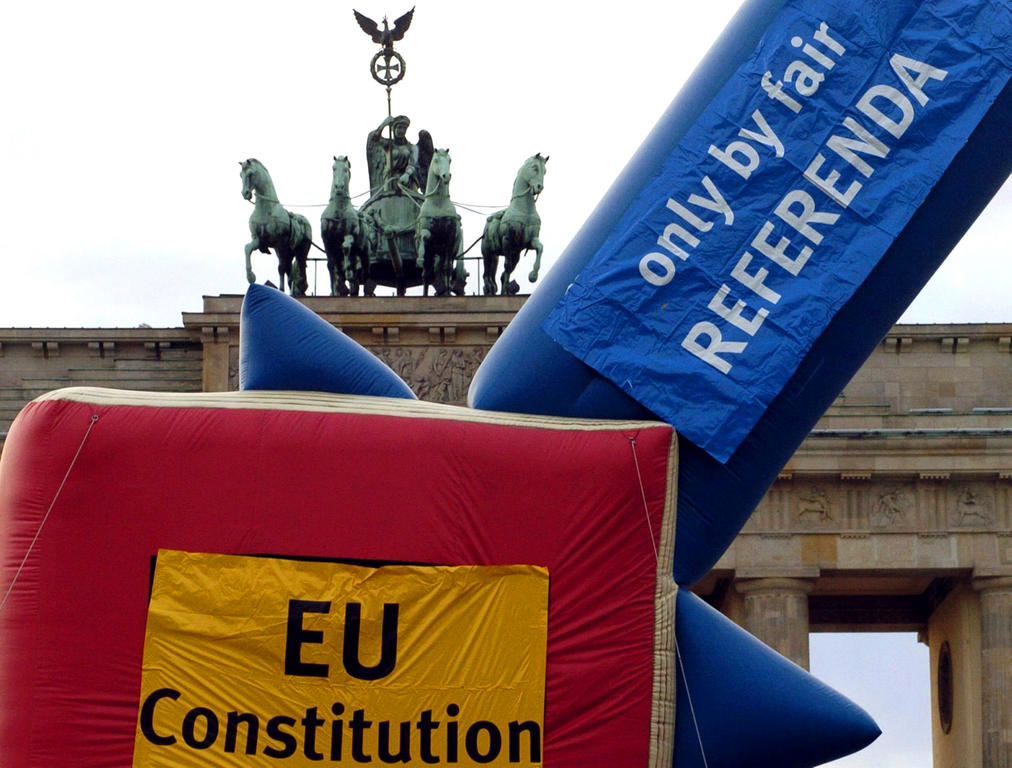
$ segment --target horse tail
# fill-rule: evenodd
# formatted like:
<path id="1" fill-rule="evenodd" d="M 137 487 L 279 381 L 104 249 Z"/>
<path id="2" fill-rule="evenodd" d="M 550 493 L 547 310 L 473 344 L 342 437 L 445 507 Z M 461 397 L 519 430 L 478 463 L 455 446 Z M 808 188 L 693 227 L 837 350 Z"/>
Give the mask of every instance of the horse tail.
<path id="1" fill-rule="evenodd" d="M 488 216 L 483 231 L 481 242 L 481 251 L 483 256 L 489 256 L 497 254 L 501 251 L 501 223 L 505 210 L 500 210 Z"/>

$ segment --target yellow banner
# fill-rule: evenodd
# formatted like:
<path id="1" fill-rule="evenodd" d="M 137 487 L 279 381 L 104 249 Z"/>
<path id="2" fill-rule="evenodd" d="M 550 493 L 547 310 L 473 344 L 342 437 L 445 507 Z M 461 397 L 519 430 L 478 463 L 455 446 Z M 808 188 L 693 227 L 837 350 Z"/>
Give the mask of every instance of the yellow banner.
<path id="1" fill-rule="evenodd" d="M 367 568 L 336 563 L 162 551 L 158 555 L 147 622 L 134 766 L 177 768 L 216 766 L 317 766 L 321 764 L 537 766 L 542 758 L 548 595 L 548 570 L 534 566 L 458 567 L 391 566 Z"/>

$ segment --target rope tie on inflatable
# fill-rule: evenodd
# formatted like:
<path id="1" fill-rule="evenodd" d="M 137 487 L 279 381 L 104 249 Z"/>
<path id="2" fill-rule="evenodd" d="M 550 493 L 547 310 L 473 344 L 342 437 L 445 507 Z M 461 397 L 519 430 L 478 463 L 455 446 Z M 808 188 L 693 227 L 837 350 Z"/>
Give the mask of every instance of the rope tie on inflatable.
<path id="1" fill-rule="evenodd" d="M 676 638 L 675 646 L 676 657 L 679 669 L 685 686 L 686 694 L 693 723 L 699 746 L 704 768 L 708 768 L 707 759 L 696 716 L 686 674 Z"/>
<path id="2" fill-rule="evenodd" d="M 625 437 L 629 443 L 635 468 L 645 515 L 656 560 L 659 562 L 659 553 L 651 519 L 637 453 L 637 444 L 635 435 L 630 435 Z M 678 667 L 685 685 L 686 698 L 687 698 L 695 732 L 699 746 L 704 768 L 708 768 L 708 763 L 695 712 L 691 694 L 678 646 L 677 638 L 673 638 Z"/>
<path id="3" fill-rule="evenodd" d="M 632 436 L 627 436 L 631 449 L 645 515 L 653 549 L 655 556 L 655 561 L 659 559 L 659 554 L 650 516 L 645 490 L 639 465 L 636 447 L 636 439 L 634 435 Z"/>
<path id="4" fill-rule="evenodd" d="M 59 497 L 80 454 L 95 424 L 99 418 L 98 414 L 92 414 L 89 425 L 65 474 L 35 533 L 31 542 L 0 604 L 0 612 L 2 612 L 36 543 L 49 516 Z"/>

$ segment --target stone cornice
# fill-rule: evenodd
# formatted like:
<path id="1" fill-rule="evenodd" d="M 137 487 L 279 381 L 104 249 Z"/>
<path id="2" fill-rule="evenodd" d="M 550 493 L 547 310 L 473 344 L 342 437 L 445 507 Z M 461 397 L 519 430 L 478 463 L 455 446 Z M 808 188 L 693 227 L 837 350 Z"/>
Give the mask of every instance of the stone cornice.
<path id="1" fill-rule="evenodd" d="M 8 345 L 37 343 L 43 341 L 54 341 L 67 344 L 76 343 L 84 344 L 93 341 L 118 341 L 130 343 L 140 343 L 150 341 L 168 342 L 199 341 L 199 336 L 195 337 L 191 331 L 185 328 L 139 328 L 0 328 L 0 344 Z"/>
<path id="2" fill-rule="evenodd" d="M 475 345 L 487 347 L 495 341 L 526 300 L 528 296 L 456 297 L 308 297 L 299 301 L 358 342 L 369 348 L 392 346 L 442 346 Z M 204 296 L 204 312 L 183 312 L 183 321 L 186 328 L 196 331 L 209 327 L 238 329 L 242 295 Z M 238 343 L 238 332 L 232 335 L 234 343 Z"/>
<path id="3" fill-rule="evenodd" d="M 896 324 L 887 334 L 886 339 L 905 337 L 920 341 L 962 336 L 978 340 L 982 339 L 1006 337 L 1012 335 L 1012 323 L 948 323 L 944 324 Z"/>
<path id="4" fill-rule="evenodd" d="M 843 480 L 890 476 L 922 477 L 929 480 L 931 474 L 946 473 L 951 475 L 1012 478 L 1012 426 L 943 429 L 867 430 L 817 430 L 809 435 L 781 473 L 781 481 L 803 477 L 826 476 Z M 1006 425 L 1012 423 L 1012 416 L 994 417 Z"/>

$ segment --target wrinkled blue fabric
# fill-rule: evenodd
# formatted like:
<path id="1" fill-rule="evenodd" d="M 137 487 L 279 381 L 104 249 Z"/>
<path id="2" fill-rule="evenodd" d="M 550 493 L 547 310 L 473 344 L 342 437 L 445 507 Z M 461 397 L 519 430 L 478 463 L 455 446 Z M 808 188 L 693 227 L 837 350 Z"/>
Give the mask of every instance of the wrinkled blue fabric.
<path id="1" fill-rule="evenodd" d="M 296 300 L 273 288 L 252 283 L 243 302 L 240 320 L 240 390 L 292 390 L 416 399 L 410 388 L 399 376 L 377 357 Z"/>
<path id="2" fill-rule="evenodd" d="M 726 461 L 748 435 L 844 304 L 852 297 L 931 191 L 1006 83 L 1012 70 L 1012 10 L 999 2 L 892 2 L 882 7 L 845 0 L 794 0 L 786 4 L 752 52 L 643 187 L 627 200 L 624 213 L 545 320 L 544 329 L 556 341 L 721 462 Z M 765 73 L 770 89 L 779 81 L 782 102 L 760 87 Z M 814 206 L 818 218 L 796 223 L 805 206 Z M 805 76 L 814 93 L 803 97 L 785 79 L 800 87 Z M 881 301 L 888 302 L 892 286 L 881 285 Z M 758 249 L 777 251 L 775 259 Z"/>

